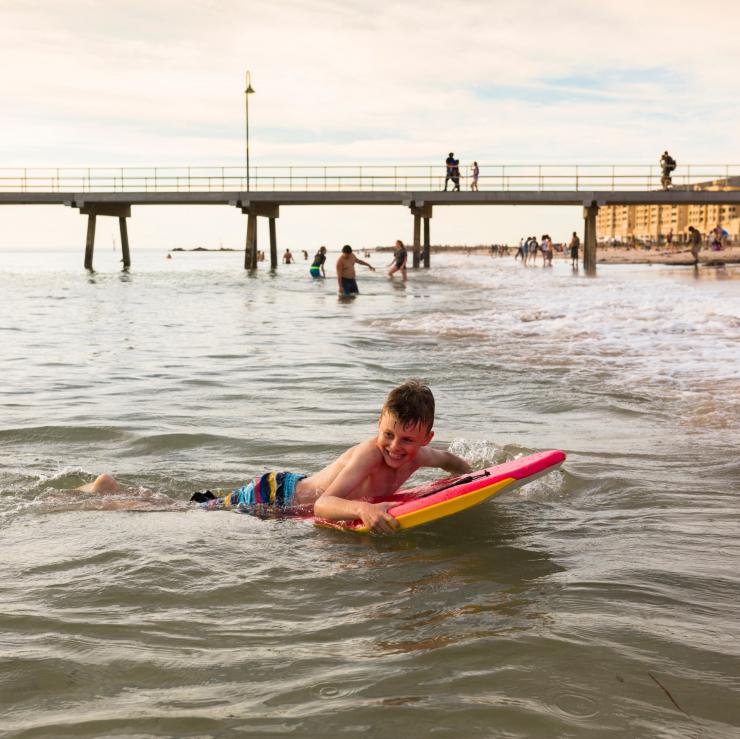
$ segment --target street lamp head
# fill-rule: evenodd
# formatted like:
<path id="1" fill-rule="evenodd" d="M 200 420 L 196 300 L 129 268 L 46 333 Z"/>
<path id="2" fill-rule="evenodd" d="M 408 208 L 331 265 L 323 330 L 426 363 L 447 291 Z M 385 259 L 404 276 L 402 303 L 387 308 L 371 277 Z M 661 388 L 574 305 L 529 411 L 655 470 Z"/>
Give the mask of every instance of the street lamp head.
<path id="1" fill-rule="evenodd" d="M 247 71 L 246 74 L 246 85 L 245 94 L 251 94 L 255 92 L 251 85 L 251 76 L 249 71 Z"/>

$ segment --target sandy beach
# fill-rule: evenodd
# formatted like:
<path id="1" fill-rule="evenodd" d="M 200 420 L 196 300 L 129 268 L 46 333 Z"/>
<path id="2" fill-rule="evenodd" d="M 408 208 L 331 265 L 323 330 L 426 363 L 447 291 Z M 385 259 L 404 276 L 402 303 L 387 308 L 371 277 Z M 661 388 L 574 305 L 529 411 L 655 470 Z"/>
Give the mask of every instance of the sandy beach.
<path id="1" fill-rule="evenodd" d="M 610 264 L 655 264 L 678 265 L 692 265 L 694 261 L 689 249 L 681 248 L 677 250 L 657 249 L 652 250 L 599 247 L 597 251 L 597 263 Z M 733 264 L 740 263 L 740 246 L 732 246 L 719 251 L 713 251 L 707 248 L 700 251 L 699 258 L 700 264 L 710 265 Z"/>

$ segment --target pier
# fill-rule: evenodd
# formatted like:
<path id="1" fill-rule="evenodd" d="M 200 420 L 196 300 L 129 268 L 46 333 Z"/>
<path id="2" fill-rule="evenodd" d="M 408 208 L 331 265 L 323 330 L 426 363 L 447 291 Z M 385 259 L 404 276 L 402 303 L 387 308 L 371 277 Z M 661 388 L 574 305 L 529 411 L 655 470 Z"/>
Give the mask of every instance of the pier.
<path id="1" fill-rule="evenodd" d="M 440 166 L 358 166 L 254 168 L 247 179 L 244 167 L 0 169 L 0 205 L 58 205 L 74 208 L 87 217 L 84 267 L 92 271 L 97 216 L 118 217 L 121 237 L 123 268 L 129 269 L 131 261 L 126 222 L 133 206 L 170 205 L 202 205 L 236 207 L 247 217 L 244 266 L 248 271 L 257 269 L 257 217 L 269 219 L 270 269 L 278 267 L 277 226 L 281 207 L 333 205 L 394 206 L 406 207 L 413 218 L 413 267 L 430 267 L 430 223 L 435 209 L 458 206 L 547 205 L 583 207 L 583 264 L 588 273 L 596 268 L 596 218 L 600 207 L 612 205 L 740 204 L 740 189 L 728 189 L 729 183 L 740 176 L 740 165 L 692 165 L 679 168 L 673 177 L 673 187 L 667 191 L 659 189 L 660 174 L 657 167 L 616 165 L 481 165 L 480 190 L 444 191 L 444 169 Z"/>

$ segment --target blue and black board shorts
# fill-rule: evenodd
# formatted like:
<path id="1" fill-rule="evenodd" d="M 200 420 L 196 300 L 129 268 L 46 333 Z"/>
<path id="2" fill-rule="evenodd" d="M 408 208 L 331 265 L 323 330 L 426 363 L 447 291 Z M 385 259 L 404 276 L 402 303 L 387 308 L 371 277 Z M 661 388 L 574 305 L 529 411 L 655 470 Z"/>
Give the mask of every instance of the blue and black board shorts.
<path id="1" fill-rule="evenodd" d="M 197 502 L 203 509 L 254 509 L 260 507 L 286 508 L 291 506 L 298 482 L 307 475 L 288 472 L 269 472 L 230 492 L 221 490 L 197 492 L 191 498 L 191 502 Z"/>
<path id="2" fill-rule="evenodd" d="M 359 294 L 359 291 L 356 279 L 352 278 L 342 278 L 342 291 L 344 295 Z"/>

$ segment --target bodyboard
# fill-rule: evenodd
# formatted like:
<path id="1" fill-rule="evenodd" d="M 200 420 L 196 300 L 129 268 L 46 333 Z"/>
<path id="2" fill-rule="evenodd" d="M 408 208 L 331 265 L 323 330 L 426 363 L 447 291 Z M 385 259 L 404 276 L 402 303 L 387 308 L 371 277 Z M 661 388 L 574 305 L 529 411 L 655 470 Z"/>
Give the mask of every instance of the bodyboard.
<path id="1" fill-rule="evenodd" d="M 395 506 L 388 509 L 388 513 L 398 521 L 400 529 L 407 529 L 426 524 L 455 514 L 477 505 L 503 492 L 515 489 L 559 468 L 567 456 L 561 450 L 550 450 L 512 460 L 505 463 L 459 476 L 441 479 L 434 482 L 402 490 L 390 496 L 370 499 L 370 503 L 397 502 Z M 349 521 L 337 521 L 319 518 L 314 518 L 315 525 L 367 534 L 368 530 L 361 520 Z"/>

